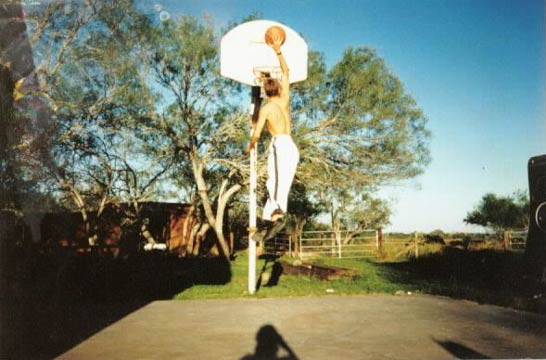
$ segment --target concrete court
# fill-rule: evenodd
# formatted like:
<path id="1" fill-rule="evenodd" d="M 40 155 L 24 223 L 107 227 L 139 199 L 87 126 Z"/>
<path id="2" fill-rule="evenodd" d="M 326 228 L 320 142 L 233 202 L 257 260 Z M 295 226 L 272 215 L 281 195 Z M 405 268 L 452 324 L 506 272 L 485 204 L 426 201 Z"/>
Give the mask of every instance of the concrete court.
<path id="1" fill-rule="evenodd" d="M 305 298 L 210 300 L 196 301 L 159 301 L 153 302 L 106 328 L 60 356 L 61 359 L 316 359 L 442 359 L 465 358 L 546 358 L 546 316 L 489 305 L 481 305 L 473 302 L 426 295 L 373 295 L 369 296 L 333 296 Z"/>

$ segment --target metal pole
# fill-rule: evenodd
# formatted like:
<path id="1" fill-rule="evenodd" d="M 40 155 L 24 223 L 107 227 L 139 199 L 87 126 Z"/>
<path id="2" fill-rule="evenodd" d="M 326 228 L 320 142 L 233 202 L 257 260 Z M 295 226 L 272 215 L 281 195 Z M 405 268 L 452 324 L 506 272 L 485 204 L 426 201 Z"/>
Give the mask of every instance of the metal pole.
<path id="1" fill-rule="evenodd" d="M 257 172 L 256 168 L 257 160 L 257 144 L 250 152 L 250 166 L 249 189 L 249 245 L 248 252 L 249 256 L 248 279 L 248 290 L 250 294 L 254 294 L 256 289 L 256 242 L 252 240 L 252 236 L 257 230 L 256 218 L 257 216 L 256 189 L 257 185 Z M 254 127 L 258 117 L 260 108 L 260 97 L 261 87 L 252 87 L 251 98 L 252 96 L 252 125 L 249 133 L 252 135 Z"/>
<path id="2" fill-rule="evenodd" d="M 250 175 L 249 198 L 249 252 L 248 250 L 249 258 L 248 281 L 248 290 L 250 294 L 254 294 L 256 285 L 256 242 L 251 239 L 252 235 L 256 232 L 256 160 L 256 148 L 250 151 Z"/>

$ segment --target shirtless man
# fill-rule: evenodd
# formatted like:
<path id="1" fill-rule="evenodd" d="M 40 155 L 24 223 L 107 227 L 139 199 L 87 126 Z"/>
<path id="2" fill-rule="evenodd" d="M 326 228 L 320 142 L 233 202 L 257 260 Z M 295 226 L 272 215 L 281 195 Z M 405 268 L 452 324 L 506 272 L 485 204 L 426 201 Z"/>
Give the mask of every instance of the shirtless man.
<path id="1" fill-rule="evenodd" d="M 275 36 L 270 46 L 276 53 L 281 67 L 282 77 L 280 82 L 276 79 L 268 77 L 263 79 L 263 86 L 269 102 L 261 108 L 247 151 L 253 149 L 259 140 L 264 126 L 272 137 L 271 143 L 268 150 L 268 178 L 266 184 L 268 192 L 268 198 L 263 211 L 263 219 L 272 223 L 264 237 L 264 241 L 272 238 L 284 225 L 284 216 L 287 211 L 288 196 L 299 160 L 299 152 L 291 137 L 291 124 L 289 90 L 289 71 L 284 57 L 281 52 L 282 38 Z"/>

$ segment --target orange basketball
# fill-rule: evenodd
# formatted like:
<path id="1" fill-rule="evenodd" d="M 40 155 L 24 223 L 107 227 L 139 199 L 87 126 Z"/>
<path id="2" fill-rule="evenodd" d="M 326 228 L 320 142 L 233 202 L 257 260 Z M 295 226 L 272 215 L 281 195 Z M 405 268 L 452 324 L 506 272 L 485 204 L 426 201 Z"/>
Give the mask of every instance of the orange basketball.
<path id="1" fill-rule="evenodd" d="M 282 38 L 281 46 L 285 42 L 286 38 L 286 34 L 283 28 L 279 26 L 275 25 L 268 28 L 265 33 L 265 42 L 269 45 L 273 44 L 273 39 L 279 36 Z"/>

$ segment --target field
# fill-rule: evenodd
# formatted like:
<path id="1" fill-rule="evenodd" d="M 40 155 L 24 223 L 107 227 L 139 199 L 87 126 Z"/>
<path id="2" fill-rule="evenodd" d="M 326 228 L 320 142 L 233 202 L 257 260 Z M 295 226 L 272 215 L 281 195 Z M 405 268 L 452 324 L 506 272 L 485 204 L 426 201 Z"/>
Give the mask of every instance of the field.
<path id="1" fill-rule="evenodd" d="M 346 268 L 354 270 L 356 276 L 329 281 L 323 281 L 307 276 L 282 274 L 279 269 L 281 261 L 294 262 L 294 258 L 263 258 L 258 260 L 257 267 L 258 282 L 256 294 L 250 295 L 247 290 L 247 271 L 248 261 L 246 252 L 241 252 L 231 264 L 231 281 L 223 285 L 195 285 L 174 296 L 175 300 L 247 297 L 281 297 L 365 294 L 388 294 L 409 296 L 415 293 L 423 293 L 441 295 L 538 312 L 546 313 L 546 304 L 543 296 L 544 290 L 536 288 L 531 280 L 526 277 L 523 253 L 498 250 L 496 245 L 484 244 L 475 249 L 466 249 L 456 246 L 442 246 L 433 244 L 422 246 L 418 258 L 411 251 L 395 260 L 384 254 L 377 259 L 340 259 L 328 257 L 318 257 L 309 262 L 313 263 Z"/>

